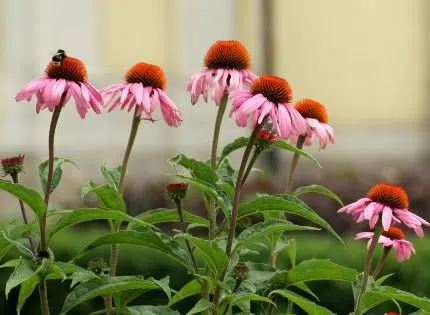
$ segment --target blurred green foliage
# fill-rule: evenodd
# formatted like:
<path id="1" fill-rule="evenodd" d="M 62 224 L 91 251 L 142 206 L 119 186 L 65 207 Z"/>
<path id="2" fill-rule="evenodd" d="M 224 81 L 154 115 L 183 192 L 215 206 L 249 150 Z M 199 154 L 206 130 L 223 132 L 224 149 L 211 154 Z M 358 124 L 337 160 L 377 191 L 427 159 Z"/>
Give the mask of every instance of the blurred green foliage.
<path id="1" fill-rule="evenodd" d="M 348 235 L 344 237 L 346 249 L 336 239 L 320 232 L 308 233 L 294 234 L 297 241 L 298 261 L 311 258 L 329 258 L 334 262 L 361 271 L 366 251 L 366 241 L 353 241 L 353 235 Z M 122 246 L 117 275 L 143 275 L 147 277 L 161 278 L 170 275 L 171 288 L 179 289 L 191 278 L 181 266 L 162 254 L 136 246 Z M 406 261 L 400 264 L 396 260 L 392 252 L 382 274 L 395 273 L 386 281 L 387 285 L 411 292 L 419 296 L 430 296 L 430 269 L 428 265 L 430 258 L 430 236 L 423 239 L 413 239 L 417 254 L 412 256 L 410 261 Z M 79 226 L 81 227 L 66 230 L 55 236 L 51 246 L 56 254 L 56 259 L 62 261 L 69 261 L 82 247 L 107 231 L 89 224 Z M 308 284 L 320 299 L 320 304 L 338 314 L 347 314 L 351 311 L 353 302 L 351 288 L 348 283 L 323 281 L 318 281 Z M 71 282 L 50 281 L 49 286 L 49 299 L 53 314 L 58 314 L 61 308 Z M 15 289 L 10 294 L 8 300 L 0 297 L 0 314 L 15 314 L 15 307 L 19 290 Z M 103 308 L 102 299 L 94 299 L 73 309 L 69 314 L 86 314 Z M 135 304 L 167 304 L 167 298 L 161 293 L 155 291 L 146 294 L 137 299 Z M 109 256 L 109 245 L 94 250 L 79 260 L 78 264 L 85 267 L 92 258 L 101 256 L 107 261 Z M 22 314 L 39 314 L 38 294 L 33 294 L 24 307 Z M 377 309 L 372 310 L 371 314 L 382 314 L 388 311 L 396 311 L 396 306 L 392 303 L 385 303 Z M 196 302 L 196 298 L 191 298 L 175 305 L 181 314 Z M 4 290 L 5 283 L 11 271 L 10 269 L 0 269 L 0 276 L 1 290 Z M 279 267 L 289 268 L 288 257 L 282 256 L 278 259 Z M 404 315 L 409 313 L 414 309 L 402 304 Z M 248 259 L 257 262 L 265 255 L 251 256 Z M 17 253 L 12 251 L 3 261 Z M 381 253 L 381 247 L 376 256 Z"/>

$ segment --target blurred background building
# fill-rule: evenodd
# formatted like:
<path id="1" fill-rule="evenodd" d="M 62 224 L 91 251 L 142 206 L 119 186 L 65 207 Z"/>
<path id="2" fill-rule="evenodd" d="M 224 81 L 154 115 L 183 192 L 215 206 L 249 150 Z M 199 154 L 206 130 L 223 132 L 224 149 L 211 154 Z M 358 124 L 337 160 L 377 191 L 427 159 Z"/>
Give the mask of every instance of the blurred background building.
<path id="1" fill-rule="evenodd" d="M 322 153 L 312 147 L 311 151 L 328 169 L 344 165 L 368 168 L 376 167 L 391 170 L 398 167 L 423 168 L 428 151 L 430 107 L 429 102 L 430 3 L 425 0 L 369 0 L 355 1 L 333 0 L 325 1 L 311 0 L 93 0 L 55 1 L 51 0 L 0 0 L 0 155 L 23 153 L 28 157 L 27 172 L 22 181 L 37 186 L 36 166 L 47 157 L 47 135 L 51 114 L 47 111 L 35 114 L 35 103 L 16 103 L 14 98 L 18 90 L 30 80 L 42 74 L 53 53 L 60 48 L 83 60 L 88 68 L 89 80 L 99 87 L 123 80 L 124 73 L 136 62 L 144 61 L 160 65 L 167 73 L 168 93 L 183 113 L 183 125 L 177 129 L 170 128 L 161 121 L 143 124 L 139 132 L 131 165 L 131 180 L 151 180 L 171 171 L 165 159 L 184 152 L 199 158 L 208 157 L 216 108 L 213 103 L 191 106 L 189 94 L 185 90 L 188 77 L 202 68 L 202 57 L 213 42 L 220 39 L 235 39 L 244 42 L 252 56 L 254 72 L 258 74 L 270 73 L 285 77 L 292 85 L 296 100 L 305 97 L 315 98 L 325 104 L 329 111 L 329 121 L 335 128 L 338 143 Z M 67 180 L 62 188 L 78 192 L 81 185 L 99 175 L 98 169 L 103 162 L 112 165 L 120 163 L 129 133 L 131 114 L 118 111 L 97 116 L 90 112 L 86 120 L 80 120 L 71 103 L 61 117 L 57 133 L 57 155 L 73 159 L 80 167 L 79 171 L 66 170 Z M 249 131 L 235 127 L 231 119 L 226 119 L 222 131 L 221 145 Z M 287 161 L 282 154 L 268 159 L 286 169 Z M 10 201 L 3 193 L 0 200 Z"/>

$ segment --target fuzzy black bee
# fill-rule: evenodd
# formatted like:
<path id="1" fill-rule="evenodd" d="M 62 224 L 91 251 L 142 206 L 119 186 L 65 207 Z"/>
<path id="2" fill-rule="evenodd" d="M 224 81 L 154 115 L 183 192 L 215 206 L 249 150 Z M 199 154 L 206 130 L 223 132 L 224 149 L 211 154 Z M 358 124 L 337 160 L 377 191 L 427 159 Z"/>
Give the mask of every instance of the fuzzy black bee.
<path id="1" fill-rule="evenodd" d="M 60 66 L 63 60 L 67 57 L 66 52 L 62 49 L 58 49 L 57 53 L 52 57 L 52 62 L 53 62 L 55 66 Z"/>

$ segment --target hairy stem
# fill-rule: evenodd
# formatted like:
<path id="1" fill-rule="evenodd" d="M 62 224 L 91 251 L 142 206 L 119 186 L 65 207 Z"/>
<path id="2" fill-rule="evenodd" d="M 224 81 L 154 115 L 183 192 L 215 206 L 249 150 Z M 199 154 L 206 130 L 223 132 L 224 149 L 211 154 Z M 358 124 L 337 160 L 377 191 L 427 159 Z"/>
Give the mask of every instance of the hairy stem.
<path id="1" fill-rule="evenodd" d="M 295 170 L 297 166 L 300 155 L 296 152 L 293 157 L 291 165 L 287 183 L 285 190 L 285 194 L 290 194 L 292 193 L 293 185 L 294 180 Z M 302 149 L 304 143 L 306 139 L 306 135 L 300 135 L 298 138 L 296 146 L 298 149 Z"/>
<path id="2" fill-rule="evenodd" d="M 255 126 L 249 140 L 243 155 L 237 178 L 233 201 L 232 206 L 232 212 L 231 219 L 228 236 L 226 248 L 226 255 L 230 258 L 232 250 L 232 246 L 236 227 L 237 223 L 238 211 L 240 199 L 243 178 L 246 166 L 254 144 L 258 134 L 261 129 L 262 129 L 268 118 L 267 115 L 263 121 Z M 221 293 L 221 286 L 218 285 L 215 290 L 214 303 L 218 308 Z M 223 282 L 226 275 L 227 270 L 225 269 L 221 276 L 220 281 Z"/>
<path id="3" fill-rule="evenodd" d="M 389 253 L 392 247 L 391 246 L 389 247 L 384 247 L 383 254 L 382 254 L 378 263 L 374 270 L 373 275 L 374 280 L 376 280 L 383 267 L 385 263 Z"/>
<path id="4" fill-rule="evenodd" d="M 368 251 L 364 266 L 363 279 L 361 289 L 358 297 L 357 302 L 355 309 L 355 315 L 360 315 L 360 305 L 363 294 L 366 292 L 368 281 L 369 276 L 375 250 L 380 236 L 382 232 L 382 225 L 378 222 L 375 228 L 373 237 L 370 245 Z"/>
<path id="5" fill-rule="evenodd" d="M 138 129 L 141 119 L 139 116 L 136 116 L 138 109 L 137 105 L 133 116 L 131 129 L 127 146 L 121 167 L 120 182 L 119 181 L 118 192 L 123 195 L 125 183 L 125 179 L 127 171 L 127 167 Z M 111 244 L 111 251 L 109 267 L 109 276 L 114 277 L 116 274 L 117 265 L 119 256 L 120 246 L 119 244 Z M 107 295 L 106 297 L 107 315 L 113 315 L 113 310 L 112 295 Z M 112 222 L 111 232 L 118 232 L 120 228 L 120 223 Z"/>
<path id="6" fill-rule="evenodd" d="M 34 256 L 38 255 L 37 254 L 37 253 L 34 243 L 33 237 L 31 232 L 29 229 L 28 234 L 28 239 L 31 250 Z M 26 213 L 24 204 L 21 199 L 18 199 L 22 215 L 25 225 L 28 226 L 28 219 Z M 16 173 L 12 173 L 11 175 L 12 179 L 15 184 L 19 184 L 18 174 Z"/>
<path id="7" fill-rule="evenodd" d="M 184 234 L 187 233 L 187 232 L 183 216 L 182 208 L 180 200 L 175 200 L 175 202 L 177 209 L 179 217 L 180 222 L 181 230 Z M 190 255 L 191 260 L 196 274 L 200 274 L 199 273 L 197 262 L 195 257 L 190 243 L 188 239 L 185 239 L 185 243 Z"/>
<path id="8" fill-rule="evenodd" d="M 224 93 L 219 106 L 218 109 L 217 116 L 215 122 L 213 137 L 212 147 L 211 154 L 211 166 L 215 171 L 217 164 L 217 152 L 219 139 L 220 131 L 224 114 L 225 112 L 228 99 L 228 93 Z"/>
<path id="9" fill-rule="evenodd" d="M 47 289 L 47 285 L 46 280 L 44 280 L 40 283 L 39 284 L 39 290 L 41 309 L 42 315 L 48 315 L 50 314 L 48 300 Z"/>
<path id="10" fill-rule="evenodd" d="M 253 156 L 252 156 L 247 168 L 243 177 L 241 184 L 241 187 L 242 189 L 256 161 L 260 155 L 260 154 L 262 151 L 256 148 L 254 151 L 254 152 Z"/>

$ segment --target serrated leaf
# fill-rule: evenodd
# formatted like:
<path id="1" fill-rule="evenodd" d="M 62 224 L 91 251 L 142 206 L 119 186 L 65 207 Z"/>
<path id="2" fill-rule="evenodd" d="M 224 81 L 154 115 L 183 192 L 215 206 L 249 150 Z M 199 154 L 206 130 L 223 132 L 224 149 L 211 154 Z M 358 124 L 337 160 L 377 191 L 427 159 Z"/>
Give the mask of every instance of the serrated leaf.
<path id="1" fill-rule="evenodd" d="M 183 154 L 180 154 L 168 160 L 169 164 L 176 169 L 177 164 L 189 170 L 193 177 L 201 180 L 211 184 L 215 184 L 218 179 L 217 175 L 210 165 L 202 161 L 197 160 L 189 157 Z"/>
<path id="2" fill-rule="evenodd" d="M 17 305 L 16 307 L 17 313 L 19 315 L 26 301 L 32 294 L 35 289 L 39 283 L 39 276 L 35 275 L 32 275 L 32 276 L 23 282 L 22 282 L 19 293 Z"/>
<path id="3" fill-rule="evenodd" d="M 154 224 L 170 222 L 179 222 L 179 218 L 178 211 L 170 209 L 161 208 L 146 211 L 136 216 L 135 218 L 145 222 L 149 224 Z M 184 222 L 191 223 L 199 224 L 201 226 L 209 226 L 208 220 L 204 218 L 190 213 L 190 212 L 183 210 L 183 214 Z M 127 228 L 129 230 L 133 230 L 136 226 L 135 222 L 130 222 Z"/>
<path id="4" fill-rule="evenodd" d="M 5 291 L 6 297 L 7 298 L 10 291 L 15 287 L 27 280 L 34 275 L 35 275 L 35 271 L 31 262 L 21 258 L 15 269 L 10 276 L 6 283 Z"/>
<path id="5" fill-rule="evenodd" d="M 425 311 L 430 311 L 430 299 L 423 297 L 418 297 L 411 293 L 396 289 L 391 287 L 385 286 L 380 286 L 372 289 L 364 293 L 361 302 L 360 307 L 360 311 L 362 314 L 366 312 L 372 308 L 385 301 L 392 299 L 409 304 Z"/>
<path id="6" fill-rule="evenodd" d="M 13 246 L 19 250 L 22 254 L 29 258 L 33 258 L 34 256 L 31 250 L 21 242 L 19 240 L 15 240 L 11 239 L 8 235 L 6 235 L 5 231 L 1 231 L 1 234 L 3 238 L 11 244 L 11 246 Z"/>
<path id="7" fill-rule="evenodd" d="M 214 305 L 214 304 L 206 299 L 200 299 L 196 304 L 186 315 L 191 315 L 199 313 L 209 309 L 213 307 Z"/>
<path id="8" fill-rule="evenodd" d="M 224 250 L 221 249 L 215 241 L 211 241 L 195 237 L 188 234 L 180 234 L 175 237 L 179 238 L 183 238 L 188 240 L 194 245 L 198 252 L 203 258 L 205 262 L 210 269 L 214 273 L 215 279 L 219 279 L 220 276 L 227 266 L 228 262 L 228 258 Z"/>
<path id="9" fill-rule="evenodd" d="M 118 211 L 106 211 L 105 209 L 93 208 L 83 208 L 79 209 L 74 209 L 68 214 L 61 218 L 51 229 L 49 239 L 59 231 L 67 227 L 69 227 L 79 223 L 94 220 L 110 219 L 115 220 L 132 222 L 137 225 L 155 228 L 156 227 L 137 218 L 132 217 L 122 212 Z"/>
<path id="10" fill-rule="evenodd" d="M 275 294 L 277 294 L 287 299 L 305 311 L 310 315 L 334 315 L 336 314 L 327 309 L 318 305 L 295 293 L 291 291 L 287 290 L 275 290 L 270 293 L 271 296 Z"/>
<path id="11" fill-rule="evenodd" d="M 344 205 L 342 201 L 339 196 L 329 189 L 323 186 L 319 185 L 310 185 L 308 186 L 304 186 L 297 189 L 295 191 L 292 196 L 296 196 L 307 193 L 317 193 L 325 195 L 330 198 L 336 201 L 343 207 Z"/>
<path id="12" fill-rule="evenodd" d="M 115 210 L 123 212 L 127 211 L 126 210 L 126 206 L 124 201 L 120 193 L 113 187 L 108 184 L 104 184 L 97 187 L 94 182 L 90 182 L 83 187 L 81 196 L 83 197 L 87 194 L 91 192 L 95 194 L 99 204 L 99 207 L 104 209 L 111 210 Z"/>
<path id="13" fill-rule="evenodd" d="M 242 203 L 239 207 L 239 218 L 256 213 L 268 211 L 281 211 L 303 217 L 321 226 L 343 243 L 342 239 L 324 219 L 319 216 L 301 200 L 295 197 L 287 195 L 278 195 L 274 196 L 260 196 L 255 199 Z"/>
<path id="14" fill-rule="evenodd" d="M 185 262 L 183 258 L 174 252 L 174 250 L 163 241 L 156 233 L 147 231 L 146 232 L 128 231 L 122 231 L 118 232 L 112 233 L 102 236 L 89 244 L 80 251 L 74 259 L 75 260 L 81 256 L 86 252 L 99 246 L 109 244 L 123 244 L 138 245 L 146 247 L 158 251 L 167 255 L 183 265 L 189 267 Z"/>
<path id="15" fill-rule="evenodd" d="M 169 301 L 168 306 L 170 306 L 188 297 L 201 293 L 201 286 L 200 282 L 194 279 L 189 282 L 182 287 Z"/>
<path id="16" fill-rule="evenodd" d="M 221 164 L 226 157 L 236 150 L 237 150 L 244 147 L 248 144 L 249 138 L 247 137 L 240 137 L 236 139 L 231 143 L 227 144 L 223 149 L 220 157 L 218 161 L 218 165 L 222 165 Z"/>
<path id="17" fill-rule="evenodd" d="M 159 286 L 164 292 L 169 299 L 171 298 L 171 291 L 169 285 L 169 280 L 170 282 L 169 276 L 168 276 L 164 278 L 159 280 L 152 278 L 150 279 Z"/>
<path id="18" fill-rule="evenodd" d="M 54 157 L 53 166 L 53 172 L 52 183 L 50 189 L 50 193 L 51 193 L 56 189 L 59 184 L 60 183 L 63 172 L 62 168 L 64 163 L 69 163 L 74 165 L 77 166 L 74 162 L 68 159 L 60 157 Z M 40 164 L 38 168 L 39 172 L 39 175 L 41 183 L 43 190 L 43 192 L 46 192 L 49 168 L 49 160 L 46 160 L 46 161 Z"/>
<path id="19" fill-rule="evenodd" d="M 227 158 L 220 161 L 222 162 L 218 164 L 216 173 L 217 173 L 220 182 L 228 184 L 233 187 L 236 183 L 237 177 L 237 173 L 235 169 L 231 166 L 231 161 Z"/>
<path id="20" fill-rule="evenodd" d="M 318 167 L 322 168 L 322 167 L 318 161 L 312 156 L 306 152 L 294 146 L 283 140 L 279 140 L 277 141 L 271 145 L 271 147 L 280 149 L 292 152 L 297 153 L 306 157 L 314 162 Z"/>
<path id="21" fill-rule="evenodd" d="M 103 165 L 101 168 L 101 171 L 104 177 L 106 184 L 108 184 L 117 190 L 118 188 L 119 183 L 121 174 L 121 165 L 118 165 L 112 168 L 108 169 Z"/>
<path id="22" fill-rule="evenodd" d="M 276 255 L 279 255 L 282 251 L 286 252 L 290 260 L 291 265 L 293 268 L 296 264 L 296 244 L 295 239 L 289 239 L 285 241 L 281 239 L 277 242 L 276 247 Z"/>
<path id="23" fill-rule="evenodd" d="M 9 181 L 4 180 L 0 180 L 0 189 L 8 192 L 15 196 L 21 200 L 31 208 L 39 218 L 43 216 L 46 211 L 47 207 L 41 195 L 36 191 L 19 184 L 15 184 Z"/>
<path id="24" fill-rule="evenodd" d="M 240 234 L 237 240 L 238 241 L 234 247 L 234 251 L 247 244 L 254 242 L 258 239 L 272 233 L 275 233 L 287 231 L 320 230 L 317 228 L 306 226 L 301 226 L 292 224 L 285 220 L 275 219 L 271 219 L 269 220 L 252 225 Z"/>
<path id="25" fill-rule="evenodd" d="M 117 293 L 126 290 L 131 290 L 140 289 L 148 291 L 150 290 L 159 289 L 159 286 L 152 281 L 148 280 L 143 280 L 142 278 L 130 276 L 122 276 L 118 277 L 105 277 L 97 279 L 93 279 L 77 286 L 72 290 L 66 298 L 63 306 L 61 314 L 65 314 L 74 307 L 88 300 L 98 296 Z"/>
<path id="26" fill-rule="evenodd" d="M 302 282 L 318 280 L 337 280 L 351 282 L 355 281 L 358 274 L 356 270 L 351 269 L 334 263 L 329 260 L 325 259 L 311 259 L 302 262 L 297 265 L 288 271 L 287 276 L 287 284 L 290 285 L 294 284 L 298 282 Z"/>

